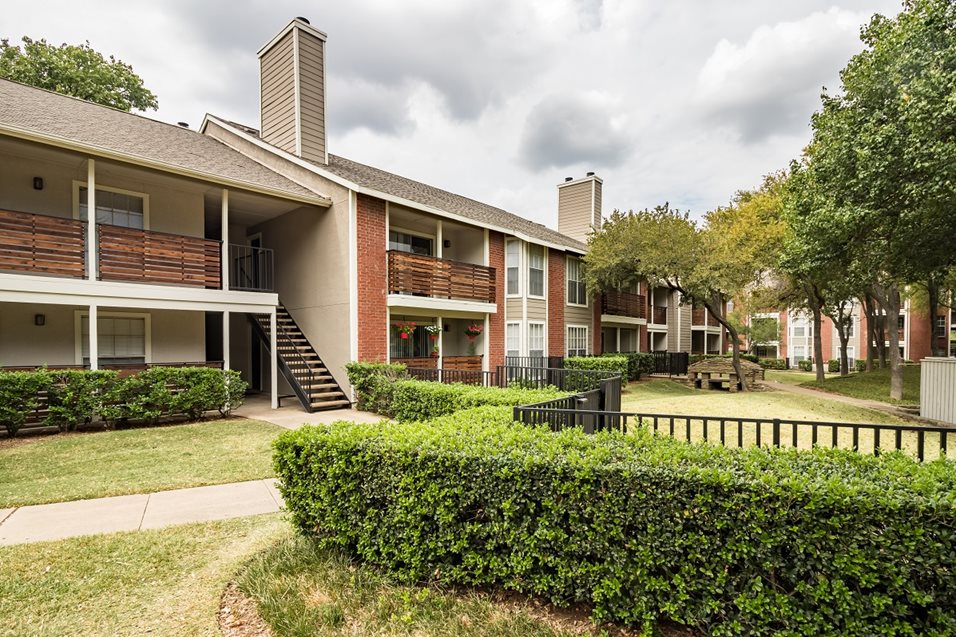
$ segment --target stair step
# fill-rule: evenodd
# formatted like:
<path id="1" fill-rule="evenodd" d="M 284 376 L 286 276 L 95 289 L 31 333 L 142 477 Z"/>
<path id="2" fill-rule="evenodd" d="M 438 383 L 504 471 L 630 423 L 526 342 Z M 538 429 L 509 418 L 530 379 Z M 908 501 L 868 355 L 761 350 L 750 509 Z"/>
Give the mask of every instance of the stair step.
<path id="1" fill-rule="evenodd" d="M 338 385 L 334 382 L 324 383 L 318 383 L 310 384 L 306 382 L 300 382 L 301 386 L 307 391 L 311 390 L 312 391 L 326 389 L 337 389 Z"/>
<path id="2" fill-rule="evenodd" d="M 347 407 L 351 405 L 350 401 L 345 399 L 340 400 L 312 402 L 310 406 L 314 409 L 341 408 Z"/>

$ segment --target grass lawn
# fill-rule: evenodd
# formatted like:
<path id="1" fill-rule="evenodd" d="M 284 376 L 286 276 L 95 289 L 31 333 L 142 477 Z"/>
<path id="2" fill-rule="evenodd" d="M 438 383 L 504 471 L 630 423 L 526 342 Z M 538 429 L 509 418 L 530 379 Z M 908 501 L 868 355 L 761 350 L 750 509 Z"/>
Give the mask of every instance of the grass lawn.
<path id="1" fill-rule="evenodd" d="M 185 525 L 166 529 L 84 537 L 54 542 L 0 547 L 0 634 L 9 636 L 56 637 L 64 635 L 103 636 L 220 636 L 217 620 L 218 601 L 226 584 L 249 557 L 292 533 L 288 524 L 279 513 L 219 522 Z"/>
<path id="2" fill-rule="evenodd" d="M 815 380 L 815 372 L 806 372 L 795 368 L 790 370 L 765 370 L 765 380 L 772 381 L 792 385 L 799 385 L 806 382 Z M 825 378 L 838 377 L 838 374 L 830 373 L 826 373 Z"/>
<path id="3" fill-rule="evenodd" d="M 920 365 L 904 365 L 903 370 L 903 401 L 894 401 L 889 397 L 890 377 L 890 368 L 876 369 L 870 372 L 855 373 L 845 377 L 834 376 L 819 383 L 810 378 L 803 386 L 819 389 L 856 398 L 910 406 L 918 406 L 919 402 L 920 382 Z"/>
<path id="4" fill-rule="evenodd" d="M 466 590 L 443 590 L 435 587 L 402 585 L 393 582 L 385 575 L 371 568 L 350 562 L 347 558 L 321 550 L 310 539 L 292 536 L 254 558 L 237 578 L 239 588 L 257 602 L 261 614 L 277 637 L 324 637 L 409 635 L 419 637 L 558 637 L 601 634 L 610 635 L 632 634 L 613 629 L 599 634 L 586 615 L 555 610 L 540 603 L 517 596 L 495 598 L 486 593 Z M 665 627 L 663 636 L 688 635 L 686 631 L 669 630 Z"/>
<path id="5" fill-rule="evenodd" d="M 15 439 L 0 446 L 0 508 L 233 482 L 271 477 L 271 441 L 284 429 L 266 422 L 238 419 L 157 427 Z"/>

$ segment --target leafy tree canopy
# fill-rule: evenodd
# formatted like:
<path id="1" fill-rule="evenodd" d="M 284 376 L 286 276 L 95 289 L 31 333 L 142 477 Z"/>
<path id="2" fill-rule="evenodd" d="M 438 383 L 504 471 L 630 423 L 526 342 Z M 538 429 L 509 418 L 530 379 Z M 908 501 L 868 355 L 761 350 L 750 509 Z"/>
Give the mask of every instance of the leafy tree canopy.
<path id="1" fill-rule="evenodd" d="M 101 54 L 90 47 L 88 42 L 80 45 L 52 45 L 43 40 L 33 40 L 27 37 L 22 37 L 22 46 L 11 45 L 7 39 L 0 40 L 0 77 L 79 98 L 125 111 L 158 109 L 158 98 L 145 87 L 141 78 L 134 73 L 131 66 L 111 56 L 107 59 Z"/>

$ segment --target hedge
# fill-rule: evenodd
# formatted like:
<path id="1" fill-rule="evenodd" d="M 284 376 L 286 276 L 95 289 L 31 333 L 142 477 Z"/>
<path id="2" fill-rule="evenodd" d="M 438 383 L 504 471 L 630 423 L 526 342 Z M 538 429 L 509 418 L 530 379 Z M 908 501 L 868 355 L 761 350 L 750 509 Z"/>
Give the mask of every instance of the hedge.
<path id="1" fill-rule="evenodd" d="M 839 372 L 841 364 L 840 359 L 830 359 L 827 363 L 828 372 Z"/>
<path id="2" fill-rule="evenodd" d="M 644 352 L 631 352 L 627 353 L 614 353 L 604 354 L 605 357 L 623 357 L 627 359 L 627 374 L 623 377 L 630 381 L 635 381 L 639 380 L 642 374 L 650 374 L 654 372 L 655 368 L 655 359 L 653 354 Z"/>
<path id="3" fill-rule="evenodd" d="M 406 377 L 406 365 L 398 363 L 391 364 L 383 363 L 349 362 L 346 366 L 347 377 L 356 395 L 358 409 L 380 413 L 386 407 L 377 403 L 371 379 L 376 376 L 384 376 L 396 379 Z"/>
<path id="4" fill-rule="evenodd" d="M 629 362 L 625 355 L 614 354 L 612 355 L 607 355 L 588 357 L 567 357 L 564 361 L 564 368 L 568 369 L 616 372 L 620 373 L 622 379 L 628 379 L 629 375 Z"/>
<path id="5" fill-rule="evenodd" d="M 789 370 L 789 361 L 785 358 L 758 358 L 757 363 L 765 369 L 784 370 Z"/>
<path id="6" fill-rule="evenodd" d="M 813 371 L 813 361 L 805 359 L 798 361 L 798 366 L 800 370 L 808 372 Z"/>
<path id="7" fill-rule="evenodd" d="M 154 423 L 160 419 L 179 416 L 195 419 L 210 411 L 217 411 L 224 415 L 241 405 L 246 387 L 238 372 L 201 367 L 191 368 L 156 367 L 121 379 L 117 372 L 108 370 L 41 370 L 26 372 L 0 372 L 0 423 L 11 437 L 41 408 L 46 407 L 47 413 L 41 426 L 57 427 L 62 431 L 71 431 L 100 417 L 108 427 L 133 422 Z"/>
<path id="8" fill-rule="evenodd" d="M 690 364 L 692 364 L 705 360 L 717 358 L 733 358 L 731 353 L 726 354 L 694 354 L 690 355 L 689 360 Z M 739 356 L 741 360 L 746 360 L 755 363 L 759 363 L 761 359 L 757 355 L 745 352 L 741 352 Z"/>
<path id="9" fill-rule="evenodd" d="M 865 359 L 859 359 L 855 361 L 855 370 L 858 372 L 862 372 L 866 371 L 866 365 L 867 363 Z"/>
<path id="10" fill-rule="evenodd" d="M 408 379 L 395 380 L 382 376 L 371 376 L 369 383 L 369 402 L 377 406 L 376 413 L 405 423 L 421 421 L 484 405 L 495 406 L 511 406 L 537 403 L 569 395 L 554 388 L 541 389 L 512 387 L 506 388 L 477 386 L 457 383 L 449 384 Z"/>
<path id="11" fill-rule="evenodd" d="M 839 635 L 846 637 L 881 635 L 956 635 L 956 472 L 951 462 L 917 463 L 896 452 L 876 458 L 844 450 L 733 449 L 684 443 L 646 433 L 584 435 L 579 429 L 555 433 L 512 423 L 508 409 L 486 407 L 411 426 L 387 423 L 374 427 L 343 422 L 285 433 L 276 440 L 274 463 L 287 509 L 300 533 L 316 534 L 324 547 L 340 549 L 392 573 L 400 581 L 501 588 L 548 597 L 559 605 L 590 604 L 595 618 L 638 626 L 650 632 L 662 617 L 713 635 Z"/>

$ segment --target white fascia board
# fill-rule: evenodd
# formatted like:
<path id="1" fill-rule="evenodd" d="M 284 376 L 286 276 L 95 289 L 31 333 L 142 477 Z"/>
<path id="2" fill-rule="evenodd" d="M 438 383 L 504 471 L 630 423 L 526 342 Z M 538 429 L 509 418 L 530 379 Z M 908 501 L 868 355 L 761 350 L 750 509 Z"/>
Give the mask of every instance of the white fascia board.
<path id="1" fill-rule="evenodd" d="M 648 331 L 658 333 L 668 333 L 668 326 L 665 324 L 647 324 Z"/>
<path id="2" fill-rule="evenodd" d="M 497 314 L 497 304 L 462 300 L 424 297 L 396 294 L 389 294 L 387 298 L 387 307 L 394 308 L 427 309 L 428 310 L 485 314 Z"/>
<path id="3" fill-rule="evenodd" d="M 2 274 L 0 278 L 0 302 L 41 303 L 60 305 L 88 305 L 92 303 L 105 307 L 173 309 L 201 311 L 270 312 L 278 303 L 278 294 L 240 291 L 211 290 L 196 288 L 98 281 L 25 275 L 14 275 Z"/>
<path id="4" fill-rule="evenodd" d="M 535 244 L 554 249 L 582 254 L 586 252 L 576 247 L 558 244 L 532 237 L 513 229 L 505 228 L 466 217 L 424 204 L 362 186 L 339 176 L 319 166 L 273 146 L 210 114 L 206 114 L 201 131 L 205 129 L 207 119 L 228 130 L 250 143 L 275 154 L 337 184 L 361 194 L 372 196 L 377 198 L 468 225 L 485 228 Z"/>
<path id="5" fill-rule="evenodd" d="M 317 194 L 313 197 L 300 196 L 290 193 L 211 173 L 189 169 L 174 165 L 148 159 L 138 156 L 114 151 L 91 144 L 85 144 L 60 136 L 43 134 L 10 125 L 0 125 L 0 133 L 12 137 L 94 156 L 131 164 L 233 188 L 253 192 L 287 200 L 329 208 L 332 204 L 331 198 Z"/>
<path id="6" fill-rule="evenodd" d="M 646 319 L 631 317 L 612 315 L 601 314 L 601 322 L 602 326 L 606 324 L 611 325 L 611 324 L 630 325 L 646 325 Z"/>

